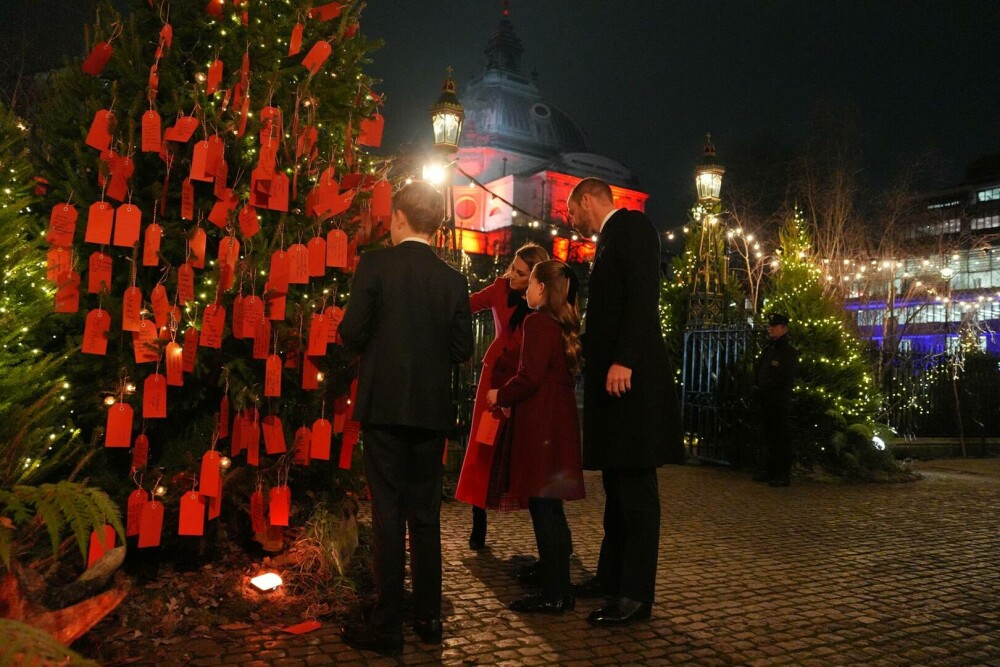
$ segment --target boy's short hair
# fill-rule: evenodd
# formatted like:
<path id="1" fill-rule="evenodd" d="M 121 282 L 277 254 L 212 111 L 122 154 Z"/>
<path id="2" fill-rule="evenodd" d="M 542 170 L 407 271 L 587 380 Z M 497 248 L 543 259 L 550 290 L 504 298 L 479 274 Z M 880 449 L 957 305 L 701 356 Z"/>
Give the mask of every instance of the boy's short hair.
<path id="1" fill-rule="evenodd" d="M 393 198 L 393 209 L 404 213 L 411 229 L 416 232 L 430 236 L 437 232 L 444 220 L 445 212 L 444 199 L 442 193 L 432 184 L 422 181 L 413 181 L 399 190 Z"/>

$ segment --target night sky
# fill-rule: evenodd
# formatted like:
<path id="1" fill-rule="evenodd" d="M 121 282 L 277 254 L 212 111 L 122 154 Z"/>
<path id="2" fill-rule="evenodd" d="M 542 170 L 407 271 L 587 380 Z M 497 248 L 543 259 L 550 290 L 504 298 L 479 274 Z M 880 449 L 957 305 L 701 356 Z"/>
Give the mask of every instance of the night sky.
<path id="1" fill-rule="evenodd" d="M 818 108 L 856 118 L 862 134 L 864 179 L 876 188 L 892 183 L 903 168 L 920 159 L 931 166 L 924 187 L 949 185 L 961 180 L 966 163 L 980 155 L 1000 152 L 1000 2 L 993 0 L 698 0 L 511 0 L 510 19 L 525 48 L 522 61 L 525 71 L 537 70 L 543 98 L 572 115 L 590 136 L 594 150 L 630 166 L 650 195 L 650 215 L 662 226 L 680 225 L 694 197 L 692 172 L 700 157 L 704 134 L 711 130 L 722 163 L 730 166 L 725 187 L 736 187 L 741 174 L 772 147 L 777 155 L 797 150 L 809 135 Z M 501 18 L 502 0 L 369 0 L 361 24 L 366 34 L 386 41 L 368 71 L 384 81 L 380 88 L 386 95 L 386 149 L 431 142 L 427 109 L 436 100 L 447 64 L 455 65 L 459 89 L 486 64 L 483 50 Z M 27 35 L 32 65 L 56 64 L 61 56 L 56 49 L 81 44 L 81 23 L 91 15 L 92 0 L 0 0 L 0 46 Z"/>

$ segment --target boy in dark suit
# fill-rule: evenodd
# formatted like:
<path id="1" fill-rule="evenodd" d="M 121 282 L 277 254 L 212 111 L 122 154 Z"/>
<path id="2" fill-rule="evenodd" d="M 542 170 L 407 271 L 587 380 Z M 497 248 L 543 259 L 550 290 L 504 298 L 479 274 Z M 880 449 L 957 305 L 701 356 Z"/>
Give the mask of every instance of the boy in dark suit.
<path id="1" fill-rule="evenodd" d="M 414 630 L 424 643 L 440 643 L 442 637 L 440 511 L 443 449 L 446 431 L 454 425 L 451 378 L 453 365 L 468 360 L 474 350 L 467 279 L 438 258 L 429 243 L 444 219 L 444 200 L 439 191 L 428 183 L 412 182 L 394 196 L 391 223 L 392 248 L 363 254 L 354 276 L 349 303 L 338 331 L 347 346 L 361 354 L 354 418 L 362 424 L 365 469 L 372 498 L 373 556 L 376 602 L 366 623 L 346 626 L 341 636 L 350 645 L 391 655 L 402 652 L 402 607 L 406 530 L 409 526 L 414 606 Z"/>

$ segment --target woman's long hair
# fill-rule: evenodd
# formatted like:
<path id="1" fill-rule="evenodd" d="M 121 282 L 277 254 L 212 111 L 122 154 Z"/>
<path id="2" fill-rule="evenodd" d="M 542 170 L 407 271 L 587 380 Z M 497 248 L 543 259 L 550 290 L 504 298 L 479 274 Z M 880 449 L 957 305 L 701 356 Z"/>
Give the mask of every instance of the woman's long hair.
<path id="1" fill-rule="evenodd" d="M 561 326 L 567 365 L 571 373 L 575 373 L 579 370 L 582 350 L 579 338 L 580 320 L 578 301 L 578 278 L 568 265 L 557 260 L 548 260 L 536 264 L 532 272 L 534 279 L 544 285 L 542 302 L 537 309 L 554 318 Z"/>
<path id="2" fill-rule="evenodd" d="M 509 291 L 508 296 L 508 306 L 514 307 L 508 322 L 510 330 L 514 330 L 521 326 L 525 318 L 531 312 L 523 296 L 523 292 L 517 292 Z M 515 252 L 514 259 L 520 259 L 527 265 L 529 273 L 533 270 L 534 266 L 540 262 L 548 260 L 549 256 L 545 249 L 536 244 L 530 242 L 523 245 Z M 513 260 L 502 277 L 509 279 L 514 260 Z"/>

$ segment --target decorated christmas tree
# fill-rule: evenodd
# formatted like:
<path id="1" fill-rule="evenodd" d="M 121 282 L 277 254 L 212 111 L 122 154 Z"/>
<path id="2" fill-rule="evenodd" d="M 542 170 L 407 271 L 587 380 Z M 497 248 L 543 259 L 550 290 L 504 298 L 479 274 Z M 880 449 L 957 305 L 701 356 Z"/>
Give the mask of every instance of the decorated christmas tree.
<path id="1" fill-rule="evenodd" d="M 52 75 L 52 94 L 37 115 L 36 156 L 53 190 L 47 202 L 47 269 L 56 312 L 41 325 L 51 332 L 50 350 L 65 353 L 70 401 L 83 434 L 96 433 L 102 484 L 128 487 L 128 533 L 144 548 L 172 535 L 201 535 L 226 500 L 247 510 L 259 537 L 289 524 L 290 513 L 355 483 L 349 472 L 359 427 L 350 418 L 351 359 L 338 343 L 337 331 L 359 247 L 379 241 L 390 212 L 392 186 L 384 178 L 388 166 L 365 151 L 381 143 L 380 99 L 362 70 L 373 44 L 358 30 L 362 3 L 297 0 L 142 0 L 125 19 L 107 1 L 88 30 L 87 58 Z"/>
<path id="2" fill-rule="evenodd" d="M 762 316 L 772 312 L 783 313 L 790 318 L 789 331 L 793 344 L 799 351 L 800 361 L 792 411 L 793 433 L 800 458 L 807 462 L 817 461 L 852 467 L 860 460 L 863 467 L 872 467 L 872 459 L 880 457 L 872 441 L 876 430 L 875 420 L 880 398 L 858 337 L 849 329 L 843 309 L 834 297 L 824 293 L 821 282 L 822 272 L 816 262 L 806 225 L 800 213 L 796 211 L 779 233 L 778 268 L 767 291 Z"/>

